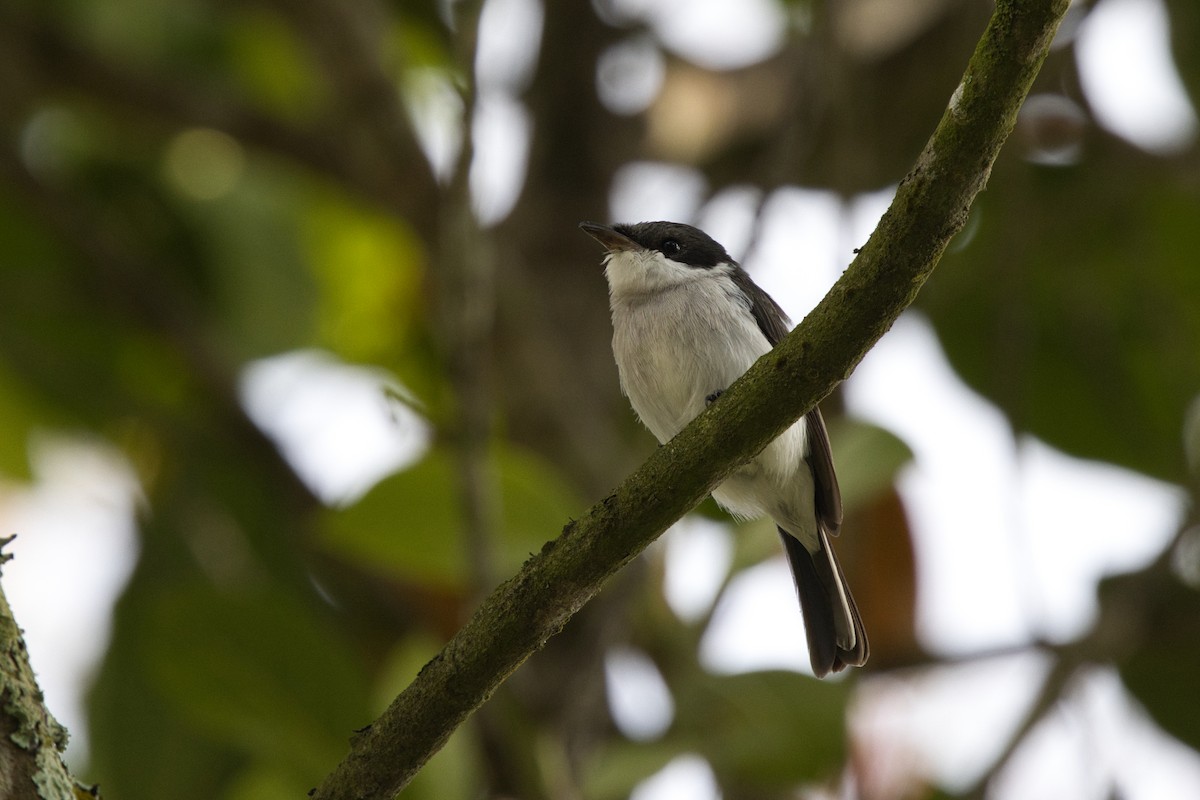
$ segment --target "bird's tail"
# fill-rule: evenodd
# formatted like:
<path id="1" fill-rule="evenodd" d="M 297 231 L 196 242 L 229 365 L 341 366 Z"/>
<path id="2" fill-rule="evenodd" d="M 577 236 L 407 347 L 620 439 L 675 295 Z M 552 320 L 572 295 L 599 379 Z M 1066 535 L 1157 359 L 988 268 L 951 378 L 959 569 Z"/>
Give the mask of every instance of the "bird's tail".
<path id="1" fill-rule="evenodd" d="M 869 655 L 868 641 L 857 607 L 847 585 L 840 565 L 824 531 L 819 532 L 819 549 L 812 553 L 795 537 L 779 528 L 796 586 L 804 619 L 812 667 L 817 677 L 823 677 L 831 671 L 838 672 L 848 666 L 862 666 Z"/>

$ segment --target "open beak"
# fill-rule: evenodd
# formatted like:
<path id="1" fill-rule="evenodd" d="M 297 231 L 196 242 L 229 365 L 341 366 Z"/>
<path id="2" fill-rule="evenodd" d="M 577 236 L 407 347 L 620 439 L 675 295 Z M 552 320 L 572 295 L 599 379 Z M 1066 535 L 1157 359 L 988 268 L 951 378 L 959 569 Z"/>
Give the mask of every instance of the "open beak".
<path id="1" fill-rule="evenodd" d="M 638 249 L 639 245 L 630 238 L 608 226 L 590 222 L 582 222 L 578 225 L 582 230 L 602 244 L 610 252 L 627 251 Z"/>

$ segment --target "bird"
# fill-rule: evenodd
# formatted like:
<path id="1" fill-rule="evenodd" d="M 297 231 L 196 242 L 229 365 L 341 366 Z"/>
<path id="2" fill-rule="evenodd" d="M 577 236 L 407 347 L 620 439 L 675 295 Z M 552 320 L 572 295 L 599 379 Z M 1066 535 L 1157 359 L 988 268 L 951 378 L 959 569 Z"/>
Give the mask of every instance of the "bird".
<path id="1" fill-rule="evenodd" d="M 622 391 L 643 425 L 664 445 L 789 332 L 790 322 L 783 310 L 715 240 L 698 228 L 679 222 L 654 221 L 608 225 L 581 221 L 580 228 L 603 246 L 613 332 L 612 345 Z M 777 527 L 797 589 L 813 673 L 818 677 L 865 663 L 870 650 L 861 617 L 829 539 L 839 534 L 843 515 L 827 430 L 819 408 L 814 408 L 770 443 L 757 457 L 731 474 L 711 493 L 717 503 L 738 519 L 770 517 Z"/>

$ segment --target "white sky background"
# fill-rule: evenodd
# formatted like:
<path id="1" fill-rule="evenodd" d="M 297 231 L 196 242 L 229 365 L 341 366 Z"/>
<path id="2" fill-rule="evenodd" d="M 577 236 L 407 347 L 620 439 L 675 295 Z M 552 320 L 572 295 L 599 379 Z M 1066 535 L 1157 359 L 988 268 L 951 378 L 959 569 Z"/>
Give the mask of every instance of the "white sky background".
<path id="1" fill-rule="evenodd" d="M 845 387 L 848 410 L 897 432 L 917 453 L 899 484 L 914 525 L 921 578 L 919 634 L 934 652 L 960 655 L 1045 637 L 1061 641 L 1084 631 L 1095 615 L 1095 583 L 1102 574 L 1138 567 L 1154 555 L 1174 529 L 1183 500 L 1177 490 L 1110 466 L 1077 461 L 1034 441 L 1014 441 L 1001 414 L 961 384 L 946 363 L 926 322 L 908 314 L 866 359 Z M 3 581 L 52 711 L 73 731 L 73 760 L 85 755 L 82 697 L 86 680 L 106 644 L 110 610 L 136 558 L 132 518 L 138 494 L 130 471 L 109 447 L 86 439 L 43 438 L 33 444 L 35 488 L 0 487 L 0 529 L 19 532 Z M 885 207 L 890 191 L 845 206 L 827 193 L 786 189 L 767 199 L 761 237 L 747 254 L 756 190 L 727 191 L 701 208 L 704 183 L 687 169 L 642 163 L 628 167 L 616 178 L 610 211 L 614 220 L 673 219 L 697 222 L 727 246 L 796 320 L 822 296 Z M 395 435 L 396 406 L 379 401 L 385 378 L 312 353 L 291 354 L 247 368 L 246 407 L 279 441 L 307 480 L 328 500 L 352 498 L 379 475 L 418 455 L 429 433 L 412 419 L 408 437 Z M 1121 785 L 1131 799 L 1200 797 L 1200 758 L 1160 735 L 1129 701 L 1115 676 L 1097 669 L 1019 754 L 995 791 L 995 797 L 1098 798 L 1097 769 L 1120 770 Z M 863 682 L 855 712 L 856 730 L 873 741 L 905 742 L 902 763 L 919 763 L 950 786 L 964 786 L 989 762 L 1045 667 L 1034 657 L 1016 657 L 939 670 L 912 679 L 878 678 Z M 1196 118 L 1169 60 L 1162 0 L 1102 0 L 1078 32 L 1081 79 L 1101 124 L 1147 150 L 1170 153 L 1195 144 Z M 493 13 L 482 38 L 480 71 L 503 76 L 482 88 L 472 182 L 482 220 L 500 220 L 515 200 L 528 120 L 513 97 L 528 76 L 528 64 L 495 73 L 486 64 L 514 58 L 501 44 L 522 36 L 494 21 L 520 19 L 536 30 L 541 16 L 534 0 L 489 0 Z M 702 652 L 712 669 L 731 671 L 780 666 L 808 671 L 794 593 L 782 559 L 745 571 L 724 594 Z M 693 0 L 680 12 L 680 0 L 611 0 L 613 15 L 648 19 L 668 47 L 712 66 L 726 67 L 756 61 L 779 47 L 783 20 L 774 0 Z M 668 600 L 683 619 L 707 610 L 729 561 L 728 531 L 708 521 L 686 521 L 665 537 Z M 607 662 L 616 720 L 634 739 L 654 738 L 668 725 L 674 705 L 651 663 L 635 652 L 621 651 Z M 687 755 L 639 788 L 637 800 L 717 797 L 711 771 L 700 757 Z M 648 65 L 650 85 L 632 86 L 631 111 L 654 90 L 656 57 L 643 38 L 626 47 L 633 62 Z"/>

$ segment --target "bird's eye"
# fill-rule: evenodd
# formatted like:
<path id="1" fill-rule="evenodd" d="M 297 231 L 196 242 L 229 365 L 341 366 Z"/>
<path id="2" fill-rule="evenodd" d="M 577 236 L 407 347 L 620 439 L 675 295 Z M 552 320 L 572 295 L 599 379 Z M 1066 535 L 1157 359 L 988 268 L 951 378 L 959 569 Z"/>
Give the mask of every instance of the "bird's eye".
<path id="1" fill-rule="evenodd" d="M 663 242 L 660 249 L 663 254 L 669 257 L 676 255 L 682 250 L 681 245 L 675 240 L 669 239 Z"/>

